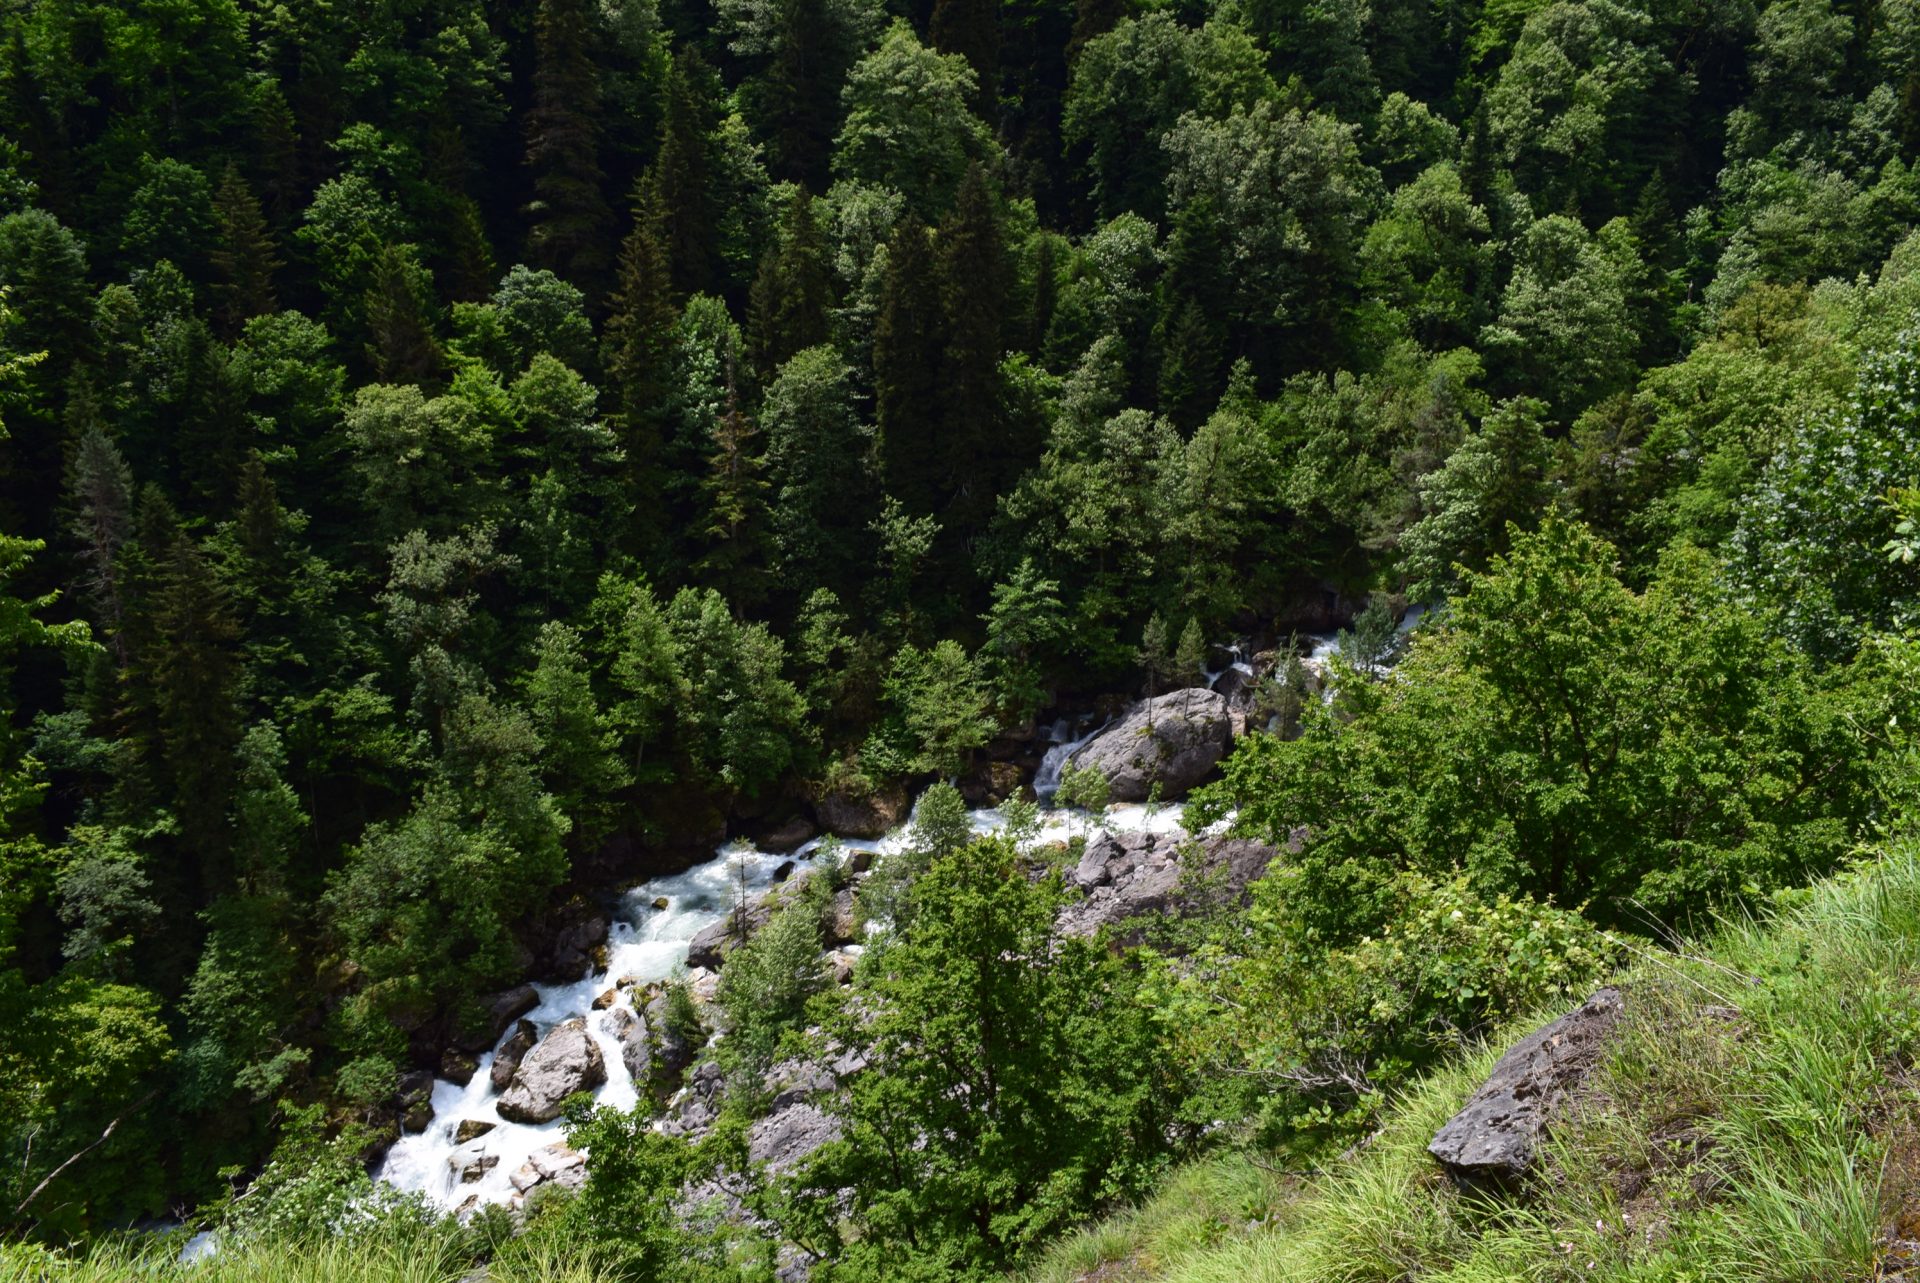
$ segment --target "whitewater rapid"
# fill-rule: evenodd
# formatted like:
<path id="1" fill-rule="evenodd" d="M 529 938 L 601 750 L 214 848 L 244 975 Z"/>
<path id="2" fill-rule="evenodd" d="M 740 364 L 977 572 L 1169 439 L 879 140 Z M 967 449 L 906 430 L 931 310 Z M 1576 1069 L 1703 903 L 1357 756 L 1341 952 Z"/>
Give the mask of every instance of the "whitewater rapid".
<path id="1" fill-rule="evenodd" d="M 686 871 L 641 882 L 620 896 L 607 944 L 608 966 L 574 983 L 535 985 L 540 1004 L 527 1014 L 541 1037 L 566 1019 L 583 1018 L 602 1055 L 608 1080 L 593 1093 L 596 1105 L 630 1110 L 640 1099 L 613 1031 L 613 1010 L 631 1005 L 647 984 L 684 974 L 689 944 L 699 931 L 723 918 L 743 893 L 748 900 L 771 887 L 782 864 L 810 867 L 821 843 L 818 838 L 789 855 L 762 852 L 743 841 L 721 846 L 713 858 Z M 376 1178 L 402 1191 L 417 1192 L 438 1207 L 458 1211 L 470 1202 L 507 1204 L 518 1195 L 510 1178 L 540 1150 L 564 1141 L 564 1120 L 532 1125 L 501 1119 L 490 1073 L 495 1053 L 487 1052 L 467 1085 L 436 1079 L 431 1095 L 432 1119 L 422 1132 L 402 1136 L 388 1151 Z M 1182 830 L 1181 806 L 1116 805 L 1101 815 L 1102 826 L 1113 831 L 1173 832 Z M 1065 762 L 1099 727 L 1076 734 L 1074 725 L 1060 724 L 1036 778 L 1035 792 L 1050 798 Z M 882 857 L 903 848 L 909 824 L 879 840 L 838 839 L 842 851 L 871 851 Z M 1039 841 L 1067 841 L 1076 822 L 1066 811 L 1042 812 Z M 969 812 L 973 831 L 986 835 L 1006 827 L 1006 817 L 996 808 Z M 461 1169 L 483 1155 L 497 1160 L 478 1181 L 461 1182 Z M 493 1123 L 492 1129 L 463 1145 L 454 1143 L 461 1122 Z M 610 1009 L 593 1010 L 594 1000 L 624 980 Z"/>

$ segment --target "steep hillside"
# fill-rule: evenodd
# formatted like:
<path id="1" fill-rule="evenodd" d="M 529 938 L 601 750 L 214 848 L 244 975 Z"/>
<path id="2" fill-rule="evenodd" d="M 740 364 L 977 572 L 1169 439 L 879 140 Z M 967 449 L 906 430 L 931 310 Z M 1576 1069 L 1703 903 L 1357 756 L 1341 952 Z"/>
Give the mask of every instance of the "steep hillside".
<path id="1" fill-rule="evenodd" d="M 1852 872 L 1814 887 L 1771 923 L 1730 922 L 1701 947 L 1643 955 L 1622 982 L 1627 1006 L 1604 1059 L 1550 1135 L 1533 1179 L 1509 1194 L 1471 1193 L 1455 1187 L 1425 1150 L 1430 1138 L 1481 1082 L 1511 1036 L 1430 1077 L 1404 1098 L 1372 1139 L 1317 1172 L 1281 1173 L 1248 1152 L 1224 1153 L 1184 1168 L 1148 1203 L 1065 1240 L 1031 1276 L 1032 1283 L 1362 1283 L 1415 1279 L 1481 1283 L 1510 1280 L 1815 1281 L 1906 1279 L 1920 1270 L 1920 1090 L 1912 1062 L 1920 1037 L 1920 842 L 1906 838 Z"/>

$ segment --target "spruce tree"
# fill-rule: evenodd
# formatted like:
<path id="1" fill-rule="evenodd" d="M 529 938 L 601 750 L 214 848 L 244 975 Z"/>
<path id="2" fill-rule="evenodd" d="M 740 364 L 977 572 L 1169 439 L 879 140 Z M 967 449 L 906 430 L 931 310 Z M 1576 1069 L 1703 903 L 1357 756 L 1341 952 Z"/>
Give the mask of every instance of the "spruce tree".
<path id="1" fill-rule="evenodd" d="M 796 352 L 828 341 L 832 283 L 827 247 L 812 211 L 812 197 L 802 188 L 796 188 L 782 219 L 775 244 L 764 255 L 750 293 L 749 308 L 750 353 L 759 378 L 766 381 Z"/>
<path id="2" fill-rule="evenodd" d="M 122 611 L 120 552 L 131 532 L 133 500 L 131 473 L 122 455 L 97 420 L 87 422 L 73 449 L 68 470 L 69 529 L 84 567 L 83 595 L 92 617 L 105 631 L 121 663 L 126 658 L 119 634 Z"/>
<path id="3" fill-rule="evenodd" d="M 721 222 L 714 198 L 710 134 L 715 123 L 709 104 L 720 99 L 722 87 L 712 69 L 689 47 L 675 52 L 666 87 L 666 104 L 660 149 L 651 173 L 658 199 L 661 241 L 672 269 L 674 290 L 683 298 L 711 289 L 719 257 L 718 231 Z"/>
<path id="4" fill-rule="evenodd" d="M 976 74 L 977 86 L 972 106 L 975 113 L 990 124 L 998 120 L 1001 39 L 1000 22 L 1000 0 L 935 0 L 929 24 L 930 43 L 942 53 L 956 53 L 962 55 Z"/>
<path id="5" fill-rule="evenodd" d="M 650 178 L 642 180 L 637 193 L 633 227 L 623 246 L 604 341 L 603 364 L 614 395 L 614 414 L 635 505 L 636 526 L 630 548 L 654 547 L 663 536 L 661 504 L 647 500 L 663 493 L 662 468 L 666 420 L 674 385 L 679 313 L 674 301 L 669 261 L 660 234 L 661 210 L 656 186 Z"/>
<path id="6" fill-rule="evenodd" d="M 272 278 L 282 265 L 276 255 L 272 234 L 256 196 L 232 165 L 227 166 L 212 196 L 218 229 L 216 244 L 209 256 L 214 278 L 213 289 L 217 316 L 225 334 L 237 335 L 247 319 L 278 310 Z"/>
<path id="7" fill-rule="evenodd" d="M 950 535 L 962 536 L 982 526 L 991 513 L 994 496 L 1014 480 L 1020 466 L 1002 429 L 1000 374 L 1011 271 L 998 212 L 981 165 L 974 163 L 960 185 L 954 209 L 940 229 L 936 266 L 945 338 L 939 374 L 938 396 L 942 412 L 939 440 L 944 456 L 938 460 L 945 485 L 961 492 L 960 510 L 944 525 Z"/>
<path id="8" fill-rule="evenodd" d="M 545 267 L 597 297 L 612 259 L 613 216 L 601 189 L 603 180 L 597 137 L 598 73 L 591 53 L 593 38 L 588 0 L 541 0 L 535 19 L 535 62 L 533 74 L 533 105 L 526 118 L 526 159 L 532 174 L 533 201 L 529 207 L 528 257 L 535 265 Z"/>
<path id="9" fill-rule="evenodd" d="M 889 255 L 874 339 L 874 378 L 880 467 L 886 491 L 914 513 L 931 513 L 946 483 L 947 452 L 941 449 L 938 435 L 942 414 L 939 380 L 944 324 L 931 239 L 926 226 L 910 213 L 901 222 L 889 246 Z"/>
<path id="10" fill-rule="evenodd" d="M 368 333 L 367 359 L 381 382 L 427 385 L 439 380 L 444 368 L 444 354 L 434 333 L 431 315 L 435 297 L 431 277 L 420 263 L 413 245 L 384 245 L 375 262 L 364 306 Z"/>
<path id="11" fill-rule="evenodd" d="M 703 533 L 710 543 L 697 568 L 738 610 L 756 603 L 763 593 L 768 481 L 762 476 L 767 462 L 758 451 L 759 430 L 742 409 L 737 387 L 729 374 L 726 407 L 713 426 L 714 453 L 708 459 L 709 472 L 701 485 L 708 507 Z"/>

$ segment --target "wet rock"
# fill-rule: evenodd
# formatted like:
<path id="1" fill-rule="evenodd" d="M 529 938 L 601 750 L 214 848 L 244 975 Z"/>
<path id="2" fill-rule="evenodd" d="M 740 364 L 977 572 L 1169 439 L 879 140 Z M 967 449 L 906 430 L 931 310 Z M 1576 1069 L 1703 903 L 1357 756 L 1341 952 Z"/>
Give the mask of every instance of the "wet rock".
<path id="1" fill-rule="evenodd" d="M 718 969 L 722 966 L 725 953 L 738 942 L 742 935 L 739 923 L 742 915 L 738 909 L 723 918 L 701 929 L 692 939 L 689 945 L 687 960 L 688 966 Z M 761 923 L 753 921 L 752 909 L 745 916 L 749 924 L 748 933 Z"/>
<path id="2" fill-rule="evenodd" d="M 960 778 L 958 786 L 967 805 L 976 808 L 997 806 L 1018 792 L 1025 781 L 1025 774 L 1017 762 L 1005 760 L 991 760 L 977 766 Z"/>
<path id="3" fill-rule="evenodd" d="M 651 1047 L 656 1074 L 668 1079 L 676 1077 L 690 1065 L 699 1047 L 672 1027 L 668 996 L 663 991 L 651 998 L 646 1005 L 644 1019 L 646 1028 L 652 1035 Z"/>
<path id="4" fill-rule="evenodd" d="M 610 926 L 607 915 L 584 898 L 575 897 L 537 919 L 530 934 L 542 944 L 535 946 L 538 954 L 538 978 L 553 982 L 573 982 L 585 977 L 594 967 L 596 949 L 606 942 Z"/>
<path id="5" fill-rule="evenodd" d="M 1579 1086 L 1597 1063 L 1624 1007 L 1620 990 L 1610 987 L 1599 990 L 1580 1007 L 1518 1041 L 1497 1063 L 1487 1081 L 1431 1141 L 1427 1150 L 1456 1180 L 1498 1184 L 1521 1178 L 1530 1169 L 1538 1144 L 1564 1098 Z"/>
<path id="6" fill-rule="evenodd" d="M 457 1176 L 459 1183 L 468 1184 L 477 1182 L 497 1166 L 500 1160 L 498 1155 L 487 1153 L 455 1153 L 448 1158 L 449 1167 Z"/>
<path id="7" fill-rule="evenodd" d="M 772 882 L 776 885 L 786 882 L 798 866 L 797 861 L 787 860 L 777 866 L 772 877 Z"/>
<path id="8" fill-rule="evenodd" d="M 658 896 L 652 902 L 652 907 L 656 910 L 664 910 L 670 907 L 670 899 L 665 896 Z"/>
<path id="9" fill-rule="evenodd" d="M 855 942 L 859 936 L 855 896 L 852 887 L 842 887 L 833 898 L 830 918 L 827 924 L 825 944 L 831 948 Z"/>
<path id="10" fill-rule="evenodd" d="M 496 1108 L 504 1120 L 526 1123 L 545 1123 L 559 1116 L 562 1101 L 574 1093 L 598 1087 L 606 1081 L 606 1069 L 599 1048 L 588 1033 L 584 1021 L 577 1018 L 558 1025 L 522 1059 L 507 1090 L 500 1097 Z"/>
<path id="11" fill-rule="evenodd" d="M 433 1112 L 431 1098 L 434 1082 L 433 1074 L 423 1070 L 409 1072 L 400 1077 L 395 1095 L 401 1126 L 407 1133 L 423 1132 L 431 1121 Z"/>
<path id="12" fill-rule="evenodd" d="M 477 1054 L 493 1047 L 512 1024 L 539 1004 L 539 995 L 531 984 L 524 984 L 480 999 L 477 1012 L 471 1012 L 456 1030 L 453 1045 L 457 1050 L 471 1054 Z"/>
<path id="13" fill-rule="evenodd" d="M 490 1121 L 471 1119 L 464 1119 L 457 1124 L 454 1136 L 455 1145 L 464 1145 L 485 1135 L 494 1130 L 498 1125 Z"/>
<path id="14" fill-rule="evenodd" d="M 788 854 L 796 850 L 817 835 L 818 830 L 814 824 L 804 816 L 797 816 L 764 832 L 758 839 L 758 844 L 762 850 L 774 854 Z"/>
<path id="15" fill-rule="evenodd" d="M 618 998 L 618 986 L 610 987 L 602 992 L 593 999 L 591 1005 L 591 1010 L 603 1011 L 612 1007 Z"/>
<path id="16" fill-rule="evenodd" d="M 648 1027 L 645 1019 L 629 1008 L 619 1007 L 613 1009 L 606 1018 L 606 1027 L 620 1045 L 623 1063 L 635 1084 L 645 1084 L 651 1065 L 652 1059 Z"/>
<path id="17" fill-rule="evenodd" d="M 843 837 L 872 839 L 881 837 L 903 823 L 910 811 L 910 800 L 905 789 L 890 786 L 866 797 L 854 797 L 840 793 L 829 794 L 816 801 L 815 810 L 825 831 Z"/>
<path id="18" fill-rule="evenodd" d="M 1108 780 L 1112 801 L 1135 802 L 1147 800 L 1157 782 L 1162 800 L 1175 801 L 1211 774 L 1232 745 L 1228 705 L 1221 695 L 1203 688 L 1190 688 L 1136 704 L 1127 714 L 1082 747 L 1072 759 L 1075 766 L 1100 770 Z"/>
<path id="19" fill-rule="evenodd" d="M 501 1045 L 497 1051 L 490 1072 L 490 1083 L 496 1093 L 504 1092 L 509 1086 L 522 1059 L 538 1042 L 537 1030 L 531 1021 L 522 1019 L 513 1033 Z"/>
<path id="20" fill-rule="evenodd" d="M 477 1070 L 477 1062 L 474 1057 L 458 1050 L 449 1048 L 442 1053 L 439 1069 L 439 1076 L 462 1086 L 466 1086 L 471 1080 Z"/>

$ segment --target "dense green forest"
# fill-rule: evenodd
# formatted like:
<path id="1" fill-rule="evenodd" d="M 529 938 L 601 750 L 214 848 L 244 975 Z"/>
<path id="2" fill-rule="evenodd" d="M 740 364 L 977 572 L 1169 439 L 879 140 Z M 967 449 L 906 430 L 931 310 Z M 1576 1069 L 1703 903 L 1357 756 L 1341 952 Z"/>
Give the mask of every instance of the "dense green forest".
<path id="1" fill-rule="evenodd" d="M 1324 701 L 1284 662 L 1259 695 L 1279 734 L 1252 733 L 1188 814 L 1296 848 L 1237 911 L 1106 949 L 1060 943 L 1050 924 L 1069 893 L 1018 831 L 973 844 L 945 791 L 924 811 L 854 1002 L 810 973 L 816 925 L 764 932 L 721 993 L 730 1074 L 813 1031 L 884 1048 L 844 1101 L 847 1134 L 799 1178 L 755 1189 L 749 1226 L 692 1228 L 669 1209 L 739 1134 L 686 1145 L 608 1110 L 576 1122 L 594 1171 L 581 1195 L 534 1218 L 528 1242 L 593 1244 L 627 1278 L 731 1277 L 798 1243 L 831 1279 L 956 1277 L 1001 1269 L 1223 1133 L 1286 1154 L 1351 1141 L 1396 1089 L 1461 1041 L 1724 908 L 1760 913 L 1901 823 L 1913 781 L 1920 571 L 1920 4 L 1891 0 L 0 0 L 0 1237 L 58 1247 L 198 1208 L 239 1235 L 381 1220 L 359 1159 L 390 1122 L 394 1086 L 483 995 L 524 979 L 551 910 L 838 798 L 858 802 L 984 771 L 991 746 L 1059 713 L 1200 682 L 1210 642 L 1354 629 Z M 491 1216 L 433 1234 L 475 1259 L 506 1248 Z M 1408 647 L 1391 624 L 1409 602 L 1434 607 Z"/>

